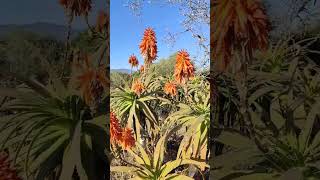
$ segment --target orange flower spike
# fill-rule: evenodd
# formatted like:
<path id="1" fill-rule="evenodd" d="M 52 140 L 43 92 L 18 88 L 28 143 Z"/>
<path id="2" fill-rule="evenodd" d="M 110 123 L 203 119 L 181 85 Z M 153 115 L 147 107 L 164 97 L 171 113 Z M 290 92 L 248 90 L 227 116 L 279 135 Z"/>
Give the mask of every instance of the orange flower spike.
<path id="1" fill-rule="evenodd" d="M 65 9 L 69 10 L 72 14 L 72 15 L 79 16 L 83 15 L 87 16 L 92 7 L 91 6 L 92 2 L 91 1 L 93 0 L 59 0 L 59 2 Z"/>
<path id="2" fill-rule="evenodd" d="M 95 74 L 93 70 L 88 70 L 88 71 L 77 77 L 78 82 L 81 94 L 87 104 L 90 104 L 92 102 L 93 98 L 91 92 L 92 92 L 91 83 L 93 78 L 94 80 Z"/>
<path id="3" fill-rule="evenodd" d="M 155 33 L 153 29 L 152 28 L 148 28 L 144 31 L 144 35 L 142 40 L 139 46 L 140 48 L 141 53 L 145 59 L 145 63 L 148 64 L 150 64 L 156 59 L 157 55 L 157 42 Z"/>
<path id="4" fill-rule="evenodd" d="M 138 96 L 143 92 L 145 87 L 144 86 L 139 80 L 135 80 L 132 85 L 132 89 Z"/>
<path id="5" fill-rule="evenodd" d="M 139 62 L 136 56 L 135 55 L 131 55 L 129 58 L 129 63 L 131 66 L 132 67 L 137 67 L 139 64 Z"/>
<path id="6" fill-rule="evenodd" d="M 91 82 L 95 77 L 95 73 L 93 69 L 90 64 L 89 60 L 89 56 L 86 54 L 82 56 L 83 60 L 83 61 L 81 65 L 79 61 L 78 67 L 80 72 L 77 74 L 76 78 L 76 82 L 79 87 L 83 97 L 86 103 L 88 104 L 92 101 L 91 90 Z"/>
<path id="7" fill-rule="evenodd" d="M 103 65 L 102 65 L 98 68 L 97 73 L 97 81 L 101 84 L 104 89 L 108 89 L 110 86 L 110 81 L 106 74 L 107 74 L 106 69 L 107 68 Z"/>
<path id="8" fill-rule="evenodd" d="M 122 135 L 122 145 L 123 149 L 127 150 L 135 146 L 135 140 L 133 136 L 133 130 L 130 128 L 127 127 L 123 130 Z"/>
<path id="9" fill-rule="evenodd" d="M 142 64 L 140 67 L 140 73 L 143 73 L 144 71 L 144 66 Z"/>
<path id="10" fill-rule="evenodd" d="M 93 68 L 88 55 L 87 54 L 83 56 L 82 57 L 82 62 L 75 62 L 74 64 L 73 75 L 72 75 L 77 87 L 79 87 L 81 92 L 82 96 L 87 104 L 90 105 L 94 100 L 100 96 L 102 88 L 107 88 L 108 82 L 107 84 L 108 81 L 105 74 L 105 70 L 102 69 L 104 68 Z"/>
<path id="11" fill-rule="evenodd" d="M 91 1 L 93 0 L 82 0 L 81 3 L 80 13 L 84 15 L 88 15 L 89 11 L 91 10 L 92 6 L 91 7 L 92 2 Z"/>
<path id="12" fill-rule="evenodd" d="M 214 32 L 212 37 L 214 46 L 213 51 L 215 61 L 218 61 L 216 66 L 218 71 L 224 71 L 230 63 L 232 56 L 232 51 L 235 49 L 241 50 L 241 45 L 245 45 L 244 49 L 250 59 L 252 54 L 255 49 L 265 49 L 268 44 L 268 36 L 270 28 L 268 19 L 265 11 L 260 0 L 225 0 L 217 4 L 214 8 L 212 17 L 215 19 L 214 23 L 214 27 L 217 27 Z"/>
<path id="13" fill-rule="evenodd" d="M 176 62 L 174 76 L 175 76 L 175 80 L 179 83 L 180 83 L 184 84 L 189 78 L 194 76 L 194 67 L 192 63 L 191 62 L 189 55 L 185 50 L 180 50 L 182 51 L 179 51 L 176 57 Z"/>
<path id="14" fill-rule="evenodd" d="M 117 143 L 122 142 L 122 131 L 119 121 L 116 117 L 115 113 L 111 112 L 110 115 L 110 135 L 111 143 Z"/>
<path id="15" fill-rule="evenodd" d="M 176 84 L 172 82 L 167 82 L 164 87 L 164 91 L 167 95 L 168 94 L 172 96 L 176 96 L 177 95 L 177 91 Z"/>

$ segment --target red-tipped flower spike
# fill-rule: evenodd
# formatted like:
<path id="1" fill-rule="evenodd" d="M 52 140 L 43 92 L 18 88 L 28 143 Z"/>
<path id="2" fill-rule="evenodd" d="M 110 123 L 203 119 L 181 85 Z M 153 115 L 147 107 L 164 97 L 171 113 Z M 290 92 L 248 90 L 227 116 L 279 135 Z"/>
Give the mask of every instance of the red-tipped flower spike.
<path id="1" fill-rule="evenodd" d="M 131 128 L 126 127 L 122 133 L 122 145 L 123 149 L 127 150 L 130 149 L 130 148 L 135 146 L 135 140 L 133 136 L 133 132 Z"/>
<path id="2" fill-rule="evenodd" d="M 59 0 L 59 3 L 66 9 L 68 10 L 73 14 L 71 15 L 80 16 L 84 15 L 87 16 L 89 12 L 91 9 L 91 0 Z"/>
<path id="3" fill-rule="evenodd" d="M 108 88 L 109 84 L 109 81 L 106 75 L 106 70 L 105 66 L 102 65 L 98 67 L 93 67 L 92 63 L 89 57 L 86 53 L 82 58 L 82 60 L 77 62 L 73 63 L 72 81 L 74 82 L 76 86 L 80 88 L 80 91 L 87 105 L 88 104 L 89 105 L 96 100 L 102 95 L 104 89 Z"/>
<path id="4" fill-rule="evenodd" d="M 132 90 L 139 96 L 144 90 L 144 85 L 139 81 L 141 80 L 134 80 L 134 81 L 132 85 Z"/>
<path id="5" fill-rule="evenodd" d="M 172 96 L 176 96 L 177 94 L 177 88 L 175 83 L 171 82 L 167 82 L 164 87 L 164 91 L 165 93 L 170 95 Z"/>
<path id="6" fill-rule="evenodd" d="M 139 64 L 139 62 L 136 56 L 135 55 L 131 55 L 129 58 L 129 61 L 128 61 L 132 68 L 133 67 L 137 67 Z"/>
<path id="7" fill-rule="evenodd" d="M 175 80 L 179 83 L 180 83 L 184 84 L 189 78 L 194 76 L 194 67 L 192 63 L 191 62 L 189 55 L 185 50 L 180 50 L 182 51 L 179 51 L 176 57 L 176 62 L 174 76 L 175 76 Z"/>
<path id="8" fill-rule="evenodd" d="M 153 29 L 152 28 L 148 28 L 144 31 L 144 35 L 139 47 L 140 47 L 141 54 L 142 54 L 145 60 L 145 64 L 147 65 L 150 64 L 156 59 L 157 55 L 157 42 L 155 33 Z"/>
<path id="9" fill-rule="evenodd" d="M 254 50 L 259 49 L 265 49 L 268 44 L 268 35 L 270 28 L 266 13 L 264 9 L 260 0 L 221 0 L 213 9 L 212 14 L 213 12 L 214 25 L 215 29 L 212 37 L 213 39 L 213 49 L 214 59 L 217 63 L 216 66 L 218 71 L 224 71 L 227 67 L 231 60 L 232 56 L 234 50 L 239 50 L 245 52 L 250 60 Z"/>
<path id="10" fill-rule="evenodd" d="M 111 139 L 110 141 L 112 144 L 117 143 L 121 143 L 122 141 L 122 131 L 119 121 L 116 116 L 115 113 L 111 112 L 110 115 L 110 139 Z"/>
<path id="11" fill-rule="evenodd" d="M 140 73 L 143 73 L 144 71 L 144 66 L 142 64 L 140 67 Z"/>

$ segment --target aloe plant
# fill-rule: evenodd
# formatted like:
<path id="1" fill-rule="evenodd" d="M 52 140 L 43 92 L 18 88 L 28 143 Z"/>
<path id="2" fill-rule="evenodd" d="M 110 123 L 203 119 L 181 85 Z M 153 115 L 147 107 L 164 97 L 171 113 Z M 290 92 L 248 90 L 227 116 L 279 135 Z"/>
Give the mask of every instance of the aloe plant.
<path id="1" fill-rule="evenodd" d="M 34 89 L 29 86 L 24 86 L 17 89 L 1 89 L 1 94 L 15 99 L 6 102 L 0 109 L 17 112 L 1 118 L 1 150 L 8 149 L 14 154 L 13 163 L 25 170 L 24 178 L 28 178 L 43 179 L 48 176 L 48 172 L 58 169 L 58 176 L 62 179 L 68 179 L 72 177 L 75 168 L 78 175 L 83 179 L 97 179 L 104 175 L 105 168 L 108 163 L 107 158 L 104 152 L 108 148 L 108 144 L 104 140 L 107 135 L 107 131 L 105 123 L 106 115 L 94 115 L 78 94 L 66 88 L 60 80 L 53 78 L 48 86 L 36 86 L 42 89 Z"/>
<path id="2" fill-rule="evenodd" d="M 152 154 L 148 154 L 140 144 L 136 142 L 136 149 L 132 150 L 128 150 L 129 155 L 133 156 L 136 163 L 132 165 L 124 166 L 114 166 L 110 167 L 111 172 L 125 172 L 129 174 L 135 176 L 131 179 L 149 180 L 150 179 L 157 180 L 164 179 L 162 180 L 177 179 L 194 179 L 190 177 L 173 171 L 180 166 L 187 165 L 194 165 L 198 167 L 208 167 L 205 162 L 198 161 L 190 159 L 180 158 L 164 163 L 164 157 L 166 149 L 166 144 L 170 133 L 167 133 L 161 137 L 157 143 L 155 148 Z"/>

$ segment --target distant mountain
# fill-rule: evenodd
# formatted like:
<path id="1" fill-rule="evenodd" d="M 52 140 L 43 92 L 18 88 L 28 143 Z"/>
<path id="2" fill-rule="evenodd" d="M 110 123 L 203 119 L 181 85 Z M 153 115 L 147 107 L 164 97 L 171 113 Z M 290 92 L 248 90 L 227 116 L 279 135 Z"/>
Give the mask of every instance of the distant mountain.
<path id="1" fill-rule="evenodd" d="M 41 36 L 49 37 L 58 40 L 63 40 L 66 38 L 67 28 L 66 26 L 62 25 L 57 25 L 57 24 L 38 22 L 40 23 L 37 23 L 21 25 L 10 24 L 6 25 L 0 25 L 0 39 L 2 39 L 9 34 L 13 32 L 16 32 L 23 31 L 35 33 Z M 76 37 L 81 31 L 82 30 L 76 29 L 72 29 L 71 38 L 72 39 Z"/>
<path id="2" fill-rule="evenodd" d="M 130 74 L 131 70 L 129 69 L 111 69 L 111 72 L 119 72 L 123 73 Z"/>

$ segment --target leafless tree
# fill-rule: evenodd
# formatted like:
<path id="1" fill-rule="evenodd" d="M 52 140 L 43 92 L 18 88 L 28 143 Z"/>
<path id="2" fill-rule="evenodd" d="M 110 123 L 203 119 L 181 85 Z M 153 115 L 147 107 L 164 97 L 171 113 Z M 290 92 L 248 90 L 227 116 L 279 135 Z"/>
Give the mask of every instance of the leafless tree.
<path id="1" fill-rule="evenodd" d="M 200 65 L 204 66 L 208 66 L 209 61 L 210 47 L 209 39 L 210 17 L 210 0 L 129 0 L 124 4 L 137 16 L 141 16 L 143 7 L 147 5 L 152 3 L 160 6 L 171 5 L 179 5 L 179 13 L 184 17 L 181 23 L 182 28 L 183 26 L 183 31 L 179 32 L 172 32 L 168 30 L 167 34 L 164 40 L 169 44 L 173 45 L 178 37 L 182 34 L 186 33 L 190 33 L 192 37 L 196 40 L 199 46 L 201 53 L 200 57 L 197 58 Z"/>
<path id="2" fill-rule="evenodd" d="M 276 12 L 271 11 L 273 24 L 276 28 L 274 33 L 280 36 L 289 35 L 292 33 L 296 34 L 297 33 L 302 33 L 306 31 L 303 31 L 315 25 L 315 21 L 319 16 L 319 12 L 318 10 L 319 6 L 316 0 L 280 0 L 276 1 L 272 0 L 265 0 L 269 6 L 269 10 L 278 7 L 278 9 L 281 9 L 280 12 Z"/>

